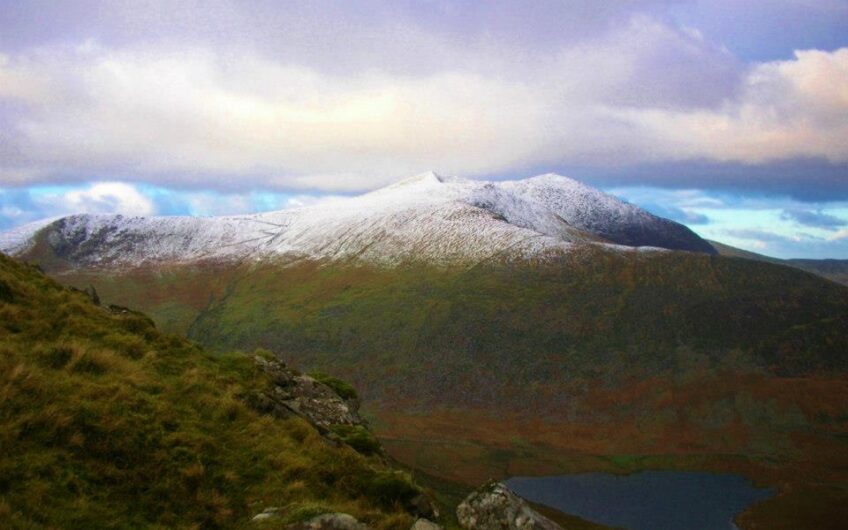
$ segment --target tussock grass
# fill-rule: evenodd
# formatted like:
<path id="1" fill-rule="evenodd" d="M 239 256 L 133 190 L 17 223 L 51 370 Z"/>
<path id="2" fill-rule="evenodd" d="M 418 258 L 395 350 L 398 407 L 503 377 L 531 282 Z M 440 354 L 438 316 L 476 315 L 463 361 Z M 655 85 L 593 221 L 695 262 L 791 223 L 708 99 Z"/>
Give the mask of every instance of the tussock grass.
<path id="1" fill-rule="evenodd" d="M 279 420 L 260 414 L 246 405 L 241 396 L 271 384 L 248 357 L 237 354 L 211 356 L 192 342 L 158 332 L 149 318 L 134 312 L 113 311 L 93 305 L 86 294 L 61 287 L 33 267 L 22 265 L 0 255 L 0 527 L 14 529 L 51 528 L 239 528 L 251 526 L 250 518 L 270 505 L 279 507 L 286 522 L 328 511 L 345 511 L 381 529 L 408 528 L 413 520 L 402 506 L 419 491 L 407 475 L 390 470 L 376 458 L 370 459 L 346 446 L 333 446 L 301 419 Z"/>

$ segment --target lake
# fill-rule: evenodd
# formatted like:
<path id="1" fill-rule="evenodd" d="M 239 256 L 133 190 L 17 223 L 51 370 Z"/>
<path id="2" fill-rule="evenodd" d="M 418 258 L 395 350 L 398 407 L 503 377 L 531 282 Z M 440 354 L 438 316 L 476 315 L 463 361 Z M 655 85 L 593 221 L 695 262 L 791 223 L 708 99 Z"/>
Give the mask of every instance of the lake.
<path id="1" fill-rule="evenodd" d="M 740 475 L 669 471 L 647 471 L 628 475 L 617 475 L 602 473 L 591 473 L 542 477 L 516 477 L 505 481 L 511 490 L 527 499 L 594 522 L 629 530 L 734 530 L 733 518 L 751 504 L 774 495 L 775 490 L 755 488 L 750 481 Z"/>

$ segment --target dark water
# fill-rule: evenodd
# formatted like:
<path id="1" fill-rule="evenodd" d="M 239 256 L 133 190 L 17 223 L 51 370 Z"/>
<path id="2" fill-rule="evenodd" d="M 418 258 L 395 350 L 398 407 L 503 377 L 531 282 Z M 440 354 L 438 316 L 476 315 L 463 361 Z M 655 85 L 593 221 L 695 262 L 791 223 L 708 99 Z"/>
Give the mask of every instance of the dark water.
<path id="1" fill-rule="evenodd" d="M 506 482 L 510 489 L 527 499 L 594 522 L 630 530 L 734 530 L 733 518 L 754 502 L 768 498 L 774 494 L 773 490 L 756 488 L 746 479 L 740 475 L 666 471 L 648 471 L 625 476 L 597 473 L 542 477 L 515 477 Z"/>

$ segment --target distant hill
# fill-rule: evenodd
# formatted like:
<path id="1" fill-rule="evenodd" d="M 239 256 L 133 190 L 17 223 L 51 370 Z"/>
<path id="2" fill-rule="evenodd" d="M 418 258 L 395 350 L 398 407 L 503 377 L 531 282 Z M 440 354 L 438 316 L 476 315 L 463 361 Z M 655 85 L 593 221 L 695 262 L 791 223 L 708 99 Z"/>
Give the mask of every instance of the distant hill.
<path id="1" fill-rule="evenodd" d="M 715 241 L 708 241 L 721 255 L 728 256 L 737 257 L 795 267 L 818 275 L 844 285 L 848 285 L 848 260 L 832 259 L 789 259 L 785 260 L 771 257 L 740 249 Z"/>

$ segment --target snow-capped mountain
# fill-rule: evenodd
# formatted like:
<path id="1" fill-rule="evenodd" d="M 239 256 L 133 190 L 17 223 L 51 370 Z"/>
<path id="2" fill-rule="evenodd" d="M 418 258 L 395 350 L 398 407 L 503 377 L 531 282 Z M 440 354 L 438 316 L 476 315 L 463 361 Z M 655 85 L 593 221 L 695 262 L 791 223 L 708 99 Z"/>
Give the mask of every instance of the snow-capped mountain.
<path id="1" fill-rule="evenodd" d="M 577 243 L 607 246 L 624 251 L 625 247 L 648 247 L 707 252 L 714 252 L 711 246 L 684 226 L 655 216 L 639 208 L 566 177 L 550 174 L 519 181 L 491 182 L 444 177 L 428 172 L 363 195 L 326 201 L 310 207 L 249 215 L 217 217 L 127 217 L 119 215 L 74 215 L 22 227 L 0 234 L 0 251 L 19 256 L 46 244 L 52 254 L 76 266 L 116 266 L 148 263 L 259 259 L 277 257 L 359 261 L 391 266 L 410 261 L 444 264 L 479 261 L 491 258 L 542 258 L 552 253 L 568 252 Z"/>

